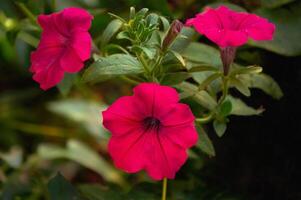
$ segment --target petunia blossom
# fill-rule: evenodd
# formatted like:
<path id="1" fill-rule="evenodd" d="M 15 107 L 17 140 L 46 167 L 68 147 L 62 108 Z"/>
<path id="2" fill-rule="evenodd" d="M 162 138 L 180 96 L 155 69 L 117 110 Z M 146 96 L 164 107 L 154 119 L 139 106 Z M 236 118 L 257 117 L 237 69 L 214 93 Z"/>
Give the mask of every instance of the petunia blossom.
<path id="1" fill-rule="evenodd" d="M 275 25 L 271 23 L 266 19 L 254 14 L 250 14 L 245 12 L 237 12 L 230 9 L 224 6 L 221 6 L 216 9 L 208 8 L 202 13 L 197 14 L 195 17 L 187 20 L 186 25 L 194 27 L 199 33 L 204 34 L 208 38 L 214 42 L 221 47 L 235 47 L 240 46 L 246 43 L 249 38 L 260 41 L 261 40 L 272 40 L 275 29 Z"/>
<path id="2" fill-rule="evenodd" d="M 194 124 L 195 118 L 188 105 L 180 103 L 177 91 L 170 87 L 152 83 L 142 83 L 135 87 L 133 96 L 124 96 L 115 101 L 107 110 L 103 112 L 103 124 L 112 134 L 108 146 L 108 150 L 113 160 L 116 167 L 130 173 L 135 173 L 141 170 L 145 170 L 152 179 L 159 180 L 166 178 L 173 179 L 176 173 L 187 160 L 187 149 L 195 145 L 197 141 L 198 137 Z"/>
<path id="3" fill-rule="evenodd" d="M 91 48 L 91 37 L 88 31 L 90 27 L 93 16 L 89 14 L 86 10 L 78 8 L 66 8 L 60 12 L 47 15 L 38 15 L 38 22 L 42 29 L 41 39 L 36 51 L 32 52 L 31 57 L 31 64 L 30 71 L 34 73 L 33 79 L 39 83 L 41 88 L 45 90 L 54 86 L 62 80 L 65 72 L 70 73 L 74 73 L 79 71 L 84 67 L 84 62 L 90 58 Z"/>

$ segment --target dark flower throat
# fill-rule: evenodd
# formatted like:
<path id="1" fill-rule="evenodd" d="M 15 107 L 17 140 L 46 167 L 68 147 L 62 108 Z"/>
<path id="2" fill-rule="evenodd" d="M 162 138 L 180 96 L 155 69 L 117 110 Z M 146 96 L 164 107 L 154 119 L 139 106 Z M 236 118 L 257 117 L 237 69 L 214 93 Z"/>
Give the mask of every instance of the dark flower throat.
<path id="1" fill-rule="evenodd" d="M 150 131 L 152 130 L 159 131 L 161 123 L 160 120 L 156 119 L 158 118 L 150 117 L 148 117 L 144 119 L 143 122 L 143 127 L 144 127 L 146 131 Z"/>

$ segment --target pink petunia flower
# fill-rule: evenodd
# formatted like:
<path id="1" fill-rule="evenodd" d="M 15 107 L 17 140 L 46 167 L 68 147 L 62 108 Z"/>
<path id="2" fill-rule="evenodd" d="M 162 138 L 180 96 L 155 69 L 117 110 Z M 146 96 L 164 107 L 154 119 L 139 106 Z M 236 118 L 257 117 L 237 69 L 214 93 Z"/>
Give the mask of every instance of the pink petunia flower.
<path id="1" fill-rule="evenodd" d="M 271 23 L 266 19 L 258 16 L 254 14 L 250 14 L 245 12 L 237 12 L 230 9 L 224 6 L 221 6 L 216 9 L 208 8 L 202 13 L 197 14 L 195 18 L 187 19 L 186 25 L 194 27 L 199 33 L 204 34 L 208 38 L 217 44 L 221 47 L 228 47 L 230 46 L 235 47 L 240 46 L 246 43 L 249 38 L 260 41 L 261 40 L 272 40 L 275 29 L 275 25 Z"/>
<path id="2" fill-rule="evenodd" d="M 134 173 L 142 170 L 146 170 L 150 177 L 156 180 L 160 180 L 164 178 L 174 179 L 176 173 L 187 159 L 187 149 L 196 144 L 198 137 L 194 124 L 195 118 L 190 109 L 186 104 L 178 103 L 179 99 L 178 94 L 175 89 L 167 86 L 163 86 L 153 83 L 142 83 L 134 88 L 134 95 L 122 97 L 113 103 L 107 110 L 103 112 L 103 124 L 112 134 L 109 142 L 108 149 L 116 167 L 121 169 L 129 173 Z"/>
<path id="3" fill-rule="evenodd" d="M 47 15 L 38 15 L 38 22 L 42 28 L 41 40 L 36 51 L 31 54 L 31 64 L 30 71 L 34 73 L 33 78 L 35 81 L 39 82 L 42 89 L 46 90 L 58 84 L 64 78 L 64 72 L 73 73 L 80 71 L 84 67 L 84 62 L 90 58 L 91 48 L 91 37 L 88 31 L 91 25 L 91 22 L 93 18 L 87 11 L 79 8 L 66 8 L 60 12 Z"/>

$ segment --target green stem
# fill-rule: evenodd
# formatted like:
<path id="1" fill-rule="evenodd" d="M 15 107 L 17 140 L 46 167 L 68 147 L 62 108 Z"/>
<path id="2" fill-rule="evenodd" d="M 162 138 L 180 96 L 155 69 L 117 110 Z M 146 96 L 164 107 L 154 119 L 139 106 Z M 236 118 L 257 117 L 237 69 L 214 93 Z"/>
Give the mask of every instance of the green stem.
<path id="1" fill-rule="evenodd" d="M 163 179 L 162 194 L 162 200 L 166 200 L 167 186 L 167 178 L 165 178 Z"/>
<path id="2" fill-rule="evenodd" d="M 130 78 L 126 76 L 121 76 L 122 79 L 127 82 L 133 85 L 137 85 L 141 82 L 139 82 Z"/>
<path id="3" fill-rule="evenodd" d="M 31 35 L 23 31 L 19 33 L 18 37 L 25 42 L 33 47 L 37 48 L 36 47 L 38 46 L 39 40 Z"/>
<path id="4" fill-rule="evenodd" d="M 51 0 L 51 8 L 53 12 L 56 11 L 56 0 Z"/>
<path id="5" fill-rule="evenodd" d="M 223 76 L 223 92 L 221 97 L 218 102 L 219 105 L 221 105 L 224 101 L 226 98 L 228 94 L 228 90 L 229 84 L 228 86 L 229 80 L 227 76 Z"/>
<path id="6" fill-rule="evenodd" d="M 214 113 L 211 113 L 206 116 L 202 118 L 196 118 L 195 121 L 203 124 L 210 122 L 213 118 L 214 117 Z"/>
<path id="7" fill-rule="evenodd" d="M 35 24 L 37 24 L 36 18 L 34 14 L 28 9 L 24 3 L 16 3 L 16 4 L 19 8 L 24 14 L 26 16 L 31 20 L 29 21 L 31 21 Z"/>

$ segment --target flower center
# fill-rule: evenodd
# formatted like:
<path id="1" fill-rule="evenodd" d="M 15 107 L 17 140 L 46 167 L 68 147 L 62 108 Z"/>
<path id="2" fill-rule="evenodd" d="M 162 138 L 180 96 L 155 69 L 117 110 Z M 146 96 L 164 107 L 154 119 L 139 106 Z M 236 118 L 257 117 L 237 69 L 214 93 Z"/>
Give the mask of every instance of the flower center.
<path id="1" fill-rule="evenodd" d="M 160 128 L 161 123 L 160 120 L 156 119 L 158 118 L 150 117 L 146 117 L 143 121 L 143 126 L 147 132 L 148 131 L 153 130 L 158 131 Z"/>

